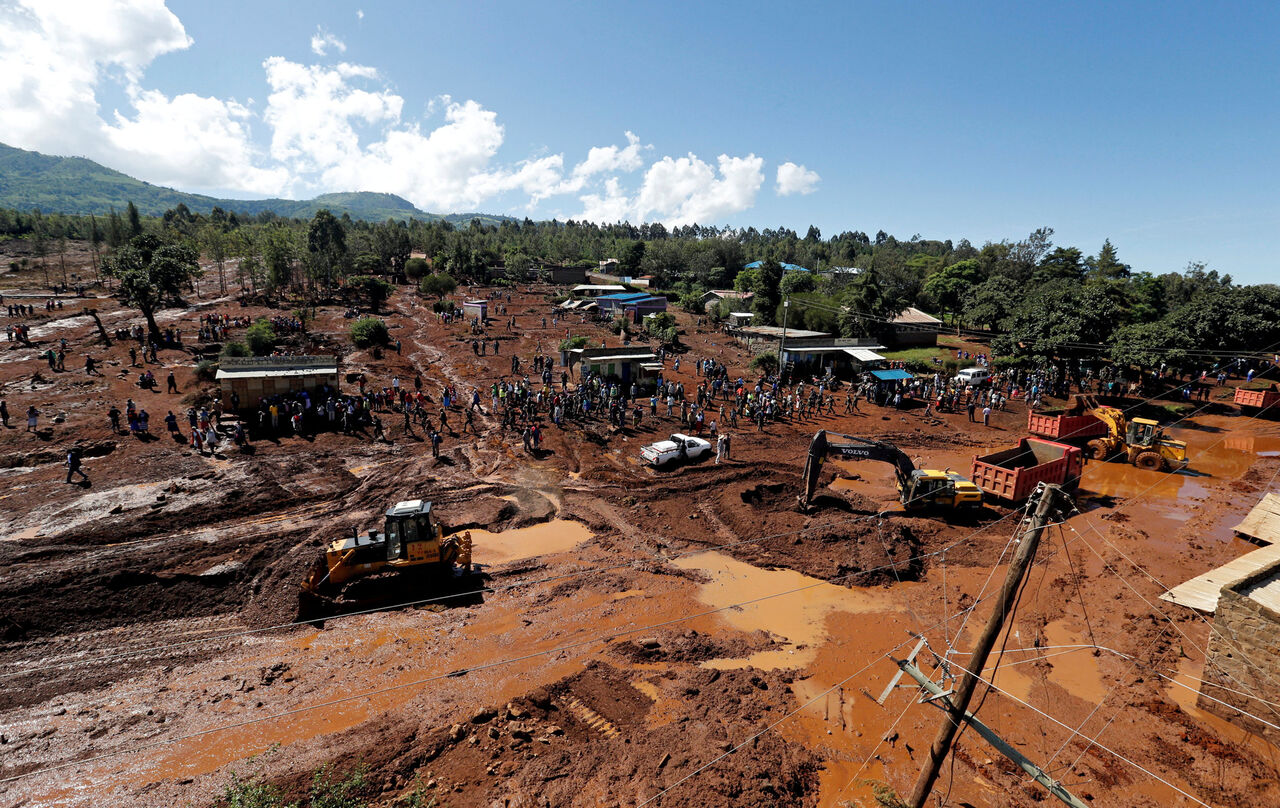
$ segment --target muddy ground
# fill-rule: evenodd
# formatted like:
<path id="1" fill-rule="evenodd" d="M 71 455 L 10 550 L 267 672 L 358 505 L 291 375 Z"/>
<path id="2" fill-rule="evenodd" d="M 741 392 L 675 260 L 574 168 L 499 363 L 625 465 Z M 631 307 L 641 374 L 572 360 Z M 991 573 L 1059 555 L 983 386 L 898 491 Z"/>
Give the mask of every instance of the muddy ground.
<path id="1" fill-rule="evenodd" d="M 932 651 L 962 665 L 1003 571 L 1019 515 L 997 506 L 952 522 L 897 510 L 888 466 L 829 464 L 817 510 L 804 516 L 794 506 L 806 441 L 817 427 L 890 439 L 930 465 L 966 470 L 973 454 L 1022 436 L 1025 408 L 995 414 L 991 427 L 888 410 L 735 431 L 733 460 L 654 472 L 636 461 L 639 447 L 677 428 L 669 418 L 614 434 L 598 423 L 547 429 L 543 452 L 532 458 L 486 414 L 476 435 L 451 433 L 438 460 L 392 416 L 388 443 L 338 434 L 258 441 L 254 453 L 201 456 L 163 436 L 150 442 L 109 431 L 106 409 L 131 397 L 160 420 L 200 400 L 212 385 L 196 380 L 192 353 L 161 350 L 157 377 L 176 371 L 180 394 L 139 390 L 124 345 L 101 346 L 79 299 L 44 313 L 39 268 L 0 277 L 6 303 L 31 294 L 34 347 L 0 344 L 0 392 L 12 416 L 0 439 L 0 797 L 5 805 L 212 805 L 235 776 L 258 777 L 302 798 L 317 767 L 366 771 L 364 796 L 386 806 L 417 790 L 444 805 L 875 805 L 876 794 L 909 792 L 941 716 L 906 689 L 874 701 L 922 631 Z M 1194 706 L 1209 622 L 1158 598 L 1165 588 L 1251 550 L 1229 530 L 1277 479 L 1280 426 L 1237 415 L 1220 401 L 1174 430 L 1191 444 L 1192 473 L 1164 474 L 1091 463 L 1079 494 L 1080 514 L 1048 532 L 1009 632 L 994 691 L 981 704 L 981 717 L 1080 796 L 1098 805 L 1195 805 L 1182 791 L 1214 806 L 1280 805 L 1277 749 Z M 343 372 L 366 373 L 372 385 L 421 377 L 433 398 L 448 381 L 469 392 L 510 372 L 510 356 L 553 350 L 566 331 L 617 344 L 601 325 L 549 322 L 548 288 L 512 292 L 517 331 L 493 324 L 501 354 L 475 357 L 463 325 L 443 326 L 403 288 L 388 302 L 386 317 L 403 350 L 377 357 L 348 345 L 341 305 L 320 309 L 310 332 L 320 342 L 343 347 Z M 357 593 L 393 608 L 299 623 L 296 586 L 324 540 L 373 525 L 390 502 L 426 497 L 450 529 L 472 529 L 478 569 L 435 589 L 388 577 L 362 582 Z M 1047 797 L 982 740 L 965 732 L 938 785 L 947 805 L 1033 806 Z M 688 353 L 679 374 L 693 390 L 692 357 L 714 356 L 745 376 L 749 353 L 680 313 Z M 193 335 L 200 312 L 283 313 L 238 302 L 207 276 L 188 309 L 163 311 L 161 320 Z M 91 485 L 64 484 L 63 450 L 76 441 L 85 447 Z M 110 330 L 141 321 L 105 296 L 92 301 Z M 67 371 L 51 372 L 38 354 L 68 340 Z M 29 404 L 42 411 L 39 434 L 23 431 Z M 103 376 L 84 375 L 85 352 L 102 361 Z"/>

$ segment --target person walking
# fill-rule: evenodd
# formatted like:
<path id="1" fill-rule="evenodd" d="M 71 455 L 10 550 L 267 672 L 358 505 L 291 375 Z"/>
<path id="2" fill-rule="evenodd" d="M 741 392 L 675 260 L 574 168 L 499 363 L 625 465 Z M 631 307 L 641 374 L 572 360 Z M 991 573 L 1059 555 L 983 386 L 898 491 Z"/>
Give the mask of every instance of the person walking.
<path id="1" fill-rule="evenodd" d="M 175 394 L 179 393 L 179 390 L 174 373 L 170 371 L 167 376 L 167 392 Z"/>
<path id="2" fill-rule="evenodd" d="M 77 447 L 72 447 L 68 452 L 65 464 L 68 470 L 67 473 L 66 483 L 71 485 L 73 476 L 78 473 L 84 482 L 89 483 L 89 478 L 82 468 L 81 450 Z"/>

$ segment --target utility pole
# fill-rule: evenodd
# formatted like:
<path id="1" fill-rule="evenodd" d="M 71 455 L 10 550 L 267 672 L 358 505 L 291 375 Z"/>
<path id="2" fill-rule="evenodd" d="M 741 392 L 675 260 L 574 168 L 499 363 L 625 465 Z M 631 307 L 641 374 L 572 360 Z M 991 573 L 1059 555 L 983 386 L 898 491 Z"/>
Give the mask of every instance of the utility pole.
<path id="1" fill-rule="evenodd" d="M 929 758 L 916 783 L 908 803 L 913 808 L 923 808 L 960 727 L 966 719 L 968 707 L 992 649 L 1000 633 L 1007 615 L 1027 569 L 1033 560 L 1042 534 L 1061 495 L 1059 485 L 1042 485 L 1038 491 L 1039 499 L 1029 526 L 1021 538 L 992 612 L 972 653 L 971 660 L 954 695 L 947 702 L 947 714 L 930 750 Z"/>
<path id="2" fill-rule="evenodd" d="M 1025 757 L 969 712 L 965 710 L 964 718 L 981 736 L 1048 790 L 1052 795 L 1073 808 L 1090 808 L 1088 804 L 1076 797 L 1037 765 Z M 939 703 L 950 713 L 954 709 L 954 704 L 948 699 L 949 692 L 945 691 L 912 663 L 906 660 L 898 662 L 900 670 L 913 677 L 930 695 L 927 700 Z"/>
<path id="3" fill-rule="evenodd" d="M 789 307 L 789 295 L 783 300 L 784 316 L 778 357 L 779 363 L 779 381 L 781 381 L 785 372 L 785 345 Z"/>

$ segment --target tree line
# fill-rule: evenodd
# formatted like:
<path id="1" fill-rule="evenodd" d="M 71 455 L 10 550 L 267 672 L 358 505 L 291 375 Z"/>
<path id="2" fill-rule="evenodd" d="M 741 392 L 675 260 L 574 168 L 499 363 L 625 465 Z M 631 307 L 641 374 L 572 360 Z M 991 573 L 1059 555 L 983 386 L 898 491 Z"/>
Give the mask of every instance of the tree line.
<path id="1" fill-rule="evenodd" d="M 160 255 L 170 268 L 160 284 L 172 298 L 185 280 L 172 278 L 175 252 L 159 252 L 161 246 L 183 247 L 182 259 L 203 256 L 217 275 L 219 288 L 269 296 L 295 292 L 318 298 L 343 287 L 361 290 L 375 306 L 391 291 L 382 278 L 412 281 L 437 298 L 451 294 L 458 281 L 487 280 L 498 266 L 506 279 L 520 279 L 544 264 L 595 267 L 604 259 L 616 259 L 623 276 L 649 276 L 651 286 L 691 311 L 702 312 L 702 295 L 714 288 L 752 292 L 756 323 L 781 323 L 784 297 L 793 301 L 786 313 L 792 326 L 852 336 L 883 336 L 891 319 L 910 305 L 933 313 L 955 329 L 990 338 L 993 351 L 1005 356 L 1054 361 L 1104 356 L 1128 365 L 1186 367 L 1233 353 L 1270 351 L 1280 344 L 1280 288 L 1272 284 L 1242 285 L 1202 264 L 1191 263 L 1181 272 L 1152 273 L 1126 265 L 1109 239 L 1092 252 L 1053 243 L 1054 230 L 1045 226 L 1019 240 L 972 245 L 968 240 L 901 239 L 884 232 L 845 231 L 827 239 L 812 225 L 802 236 L 794 230 L 617 224 L 523 220 L 457 225 L 444 220 L 367 222 L 321 210 L 309 219 L 282 218 L 268 212 L 248 216 L 215 208 L 206 216 L 179 205 L 159 217 L 144 217 L 130 204 L 103 217 L 0 210 L 0 239 L 29 239 L 37 260 L 45 267 L 66 250 L 68 240 L 88 241 L 95 261 L 108 276 L 119 276 L 142 256 Z M 201 272 L 193 259 L 185 273 Z"/>

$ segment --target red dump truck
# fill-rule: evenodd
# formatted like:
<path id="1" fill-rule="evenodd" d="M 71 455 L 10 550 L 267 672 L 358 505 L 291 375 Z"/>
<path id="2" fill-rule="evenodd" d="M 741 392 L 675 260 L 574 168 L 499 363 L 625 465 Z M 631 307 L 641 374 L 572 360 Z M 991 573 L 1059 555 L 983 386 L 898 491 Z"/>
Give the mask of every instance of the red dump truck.
<path id="1" fill-rule="evenodd" d="M 1028 434 L 1055 439 L 1084 442 L 1093 437 L 1099 437 L 1107 434 L 1108 428 L 1106 424 L 1090 413 L 1073 414 L 1070 410 L 1059 410 L 1040 413 L 1028 412 Z"/>
<path id="2" fill-rule="evenodd" d="M 1244 409 L 1252 411 L 1271 407 L 1280 402 L 1280 384 L 1273 383 L 1269 388 L 1255 389 L 1237 388 L 1234 395 L 1234 403 Z"/>
<path id="3" fill-rule="evenodd" d="M 1017 446 L 986 455 L 974 457 L 970 479 L 991 498 L 1013 503 L 1024 500 L 1033 493 L 1039 483 L 1043 482 L 1071 488 L 1078 484 L 1083 468 L 1083 453 L 1079 447 L 1031 437 L 1021 439 Z"/>

